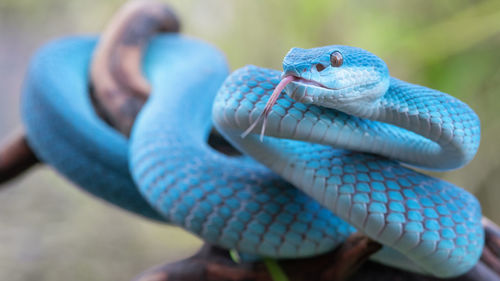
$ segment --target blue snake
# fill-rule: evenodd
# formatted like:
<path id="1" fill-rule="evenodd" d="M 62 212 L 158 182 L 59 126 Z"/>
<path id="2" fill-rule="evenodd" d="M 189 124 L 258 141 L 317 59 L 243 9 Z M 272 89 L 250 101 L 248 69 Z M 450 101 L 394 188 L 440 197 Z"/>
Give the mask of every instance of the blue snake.
<path id="1" fill-rule="evenodd" d="M 165 35 L 155 38 L 149 45 L 143 63 L 144 72 L 153 86 L 151 96 L 136 120 L 129 142 L 97 117 L 88 95 L 88 66 L 96 42 L 95 38 L 67 38 L 49 44 L 40 50 L 32 61 L 23 92 L 22 111 L 29 143 L 40 158 L 87 191 L 104 200 L 140 215 L 180 226 L 210 243 L 249 254 L 279 258 L 292 258 L 316 255 L 333 249 L 353 232 L 359 231 L 385 245 L 372 259 L 413 271 L 444 277 L 456 276 L 469 270 L 479 260 L 484 240 L 479 203 L 471 194 L 447 182 L 421 174 L 404 166 L 441 170 L 461 167 L 473 158 L 479 144 L 479 121 L 474 112 L 465 104 L 444 93 L 391 78 L 384 61 L 361 49 L 343 46 L 331 46 L 306 50 L 294 48 L 284 59 L 283 72 L 250 66 L 237 70 L 230 75 L 223 55 L 215 48 L 203 42 L 178 35 Z M 220 132 L 235 146 L 252 157 L 230 157 L 214 151 L 205 143 L 213 121 Z M 259 128 L 265 135 L 259 141 Z M 257 126 L 262 119 L 266 126 Z M 286 95 L 279 96 L 283 88 Z"/>

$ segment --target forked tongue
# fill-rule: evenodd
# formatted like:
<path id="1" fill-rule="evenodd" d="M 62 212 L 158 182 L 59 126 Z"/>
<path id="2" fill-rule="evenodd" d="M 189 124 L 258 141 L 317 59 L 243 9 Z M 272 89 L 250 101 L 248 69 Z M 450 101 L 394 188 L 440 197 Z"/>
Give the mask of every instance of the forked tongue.
<path id="1" fill-rule="evenodd" d="M 261 143 L 263 140 L 268 116 L 272 108 L 276 102 L 283 90 L 286 86 L 288 84 L 296 79 L 296 76 L 288 75 L 283 78 L 275 88 L 259 117 L 250 125 L 248 129 L 244 131 L 241 135 L 242 138 L 246 137 L 256 126 L 263 118 L 263 122 L 261 130 L 260 139 Z"/>

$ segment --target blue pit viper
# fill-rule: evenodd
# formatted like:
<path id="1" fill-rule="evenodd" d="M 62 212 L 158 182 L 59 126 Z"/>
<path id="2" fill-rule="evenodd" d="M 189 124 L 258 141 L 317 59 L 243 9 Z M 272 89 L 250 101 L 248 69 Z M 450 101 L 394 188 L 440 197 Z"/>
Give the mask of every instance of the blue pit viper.
<path id="1" fill-rule="evenodd" d="M 152 93 L 136 121 L 129 141 L 100 120 L 94 111 L 88 93 L 88 67 L 97 39 L 88 37 L 75 37 L 58 40 L 43 47 L 32 61 L 23 90 L 22 113 L 29 143 L 39 158 L 92 194 L 125 209 L 152 219 L 175 224 L 197 235 L 207 242 L 253 255 L 280 258 L 294 258 L 315 255 L 332 250 L 353 232 L 359 231 L 385 245 L 372 259 L 408 270 L 444 277 L 456 276 L 467 271 L 478 261 L 484 242 L 479 203 L 471 194 L 447 182 L 418 173 L 400 164 L 437 170 L 458 168 L 472 159 L 479 145 L 479 119 L 468 106 L 447 94 L 391 78 L 384 61 L 362 49 L 343 46 L 331 46 L 306 50 L 294 48 L 284 59 L 282 72 L 248 65 L 229 75 L 225 58 L 217 49 L 196 39 L 171 34 L 156 37 L 149 45 L 143 61 L 143 69 L 152 85 Z M 213 121 L 217 128 L 232 144 L 251 157 L 229 157 L 215 151 L 205 143 Z M 265 128 L 257 126 L 260 120 L 266 120 Z M 261 128 L 266 135 L 259 140 Z M 282 87 L 286 95 L 279 96 Z"/>

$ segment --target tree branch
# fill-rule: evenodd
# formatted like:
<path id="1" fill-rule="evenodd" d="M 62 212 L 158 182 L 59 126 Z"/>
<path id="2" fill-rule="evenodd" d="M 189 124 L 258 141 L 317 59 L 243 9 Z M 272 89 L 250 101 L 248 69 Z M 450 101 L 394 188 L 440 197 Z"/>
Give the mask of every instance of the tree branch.
<path id="1" fill-rule="evenodd" d="M 102 34 L 94 54 L 91 67 L 91 95 L 98 114 L 114 128 L 128 136 L 136 116 L 149 95 L 150 85 L 141 72 L 141 66 L 143 50 L 150 38 L 159 32 L 178 32 L 181 26 L 175 14 L 168 5 L 151 0 L 135 0 L 127 3 L 113 16 Z"/>
<path id="2" fill-rule="evenodd" d="M 249 263 L 235 263 L 231 258 L 227 250 L 205 244 L 198 253 L 191 257 L 181 261 L 157 267 L 147 271 L 133 280 L 136 281 L 189 281 L 194 280 L 205 281 L 230 281 L 272 281 L 271 276 L 263 262 Z M 347 280 L 368 257 L 368 256 L 382 248 L 380 244 L 360 234 L 355 234 L 350 237 L 339 247 L 335 251 L 322 255 L 309 258 L 283 260 L 278 262 L 291 281 L 308 280 Z"/>
<path id="3" fill-rule="evenodd" d="M 12 179 L 13 179 L 39 162 L 37 158 L 28 144 L 24 132 L 16 132 L 6 139 L 0 146 L 0 184 L 2 184 Z"/>
<path id="4" fill-rule="evenodd" d="M 335 250 L 329 253 L 311 258 L 280 260 L 279 264 L 287 275 L 290 281 L 368 281 L 384 281 L 388 280 L 399 281 L 438 281 L 443 279 L 414 273 L 390 267 L 371 261 L 365 262 L 369 256 L 381 248 L 380 244 L 361 234 L 353 234 Z M 204 245 L 198 253 L 187 259 L 157 267 L 149 270 L 136 277 L 133 281 L 189 281 L 193 280 L 206 281 L 268 281 L 273 279 L 262 262 L 238 264 L 232 261 L 228 251 L 212 246 Z M 480 261 L 475 267 L 464 275 L 446 280 L 451 281 L 500 281 L 500 275 L 484 259 L 499 263 L 500 258 L 490 245 L 499 246 L 500 236 L 499 227 L 484 217 L 483 222 L 486 233 L 486 246 Z"/>

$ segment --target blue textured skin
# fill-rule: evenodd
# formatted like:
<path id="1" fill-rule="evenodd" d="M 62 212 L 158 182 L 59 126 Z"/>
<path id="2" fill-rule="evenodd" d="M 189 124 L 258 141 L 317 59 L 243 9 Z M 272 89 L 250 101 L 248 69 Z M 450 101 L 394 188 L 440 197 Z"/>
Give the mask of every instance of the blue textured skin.
<path id="1" fill-rule="evenodd" d="M 331 250 L 348 236 L 354 229 L 263 166 L 246 157 L 232 158 L 216 152 L 207 145 L 206 140 L 212 124 L 210 116 L 213 100 L 228 71 L 223 55 L 212 47 L 198 41 L 173 36 L 154 40 L 144 60 L 144 68 L 154 91 L 135 122 L 131 136 L 131 171 L 141 191 L 150 203 L 170 221 L 201 237 L 206 241 L 227 248 L 234 248 L 244 253 L 275 257 L 293 257 L 308 256 Z"/>
<path id="2" fill-rule="evenodd" d="M 129 211 L 156 220 L 164 220 L 142 197 L 135 186 L 128 169 L 128 144 L 126 139 L 100 119 L 93 109 L 88 92 L 89 66 L 91 55 L 96 43 L 96 38 L 84 37 L 76 37 L 58 40 L 50 43 L 39 50 L 31 62 L 24 84 L 21 105 L 21 110 L 29 145 L 43 162 L 53 167 L 67 178 L 95 196 Z"/>
<path id="3" fill-rule="evenodd" d="M 217 95 L 213 109 L 213 117 L 216 127 L 238 148 L 270 168 L 362 232 L 385 245 L 384 249 L 372 258 L 387 264 L 442 277 L 457 276 L 469 270 L 479 260 L 484 241 L 480 206 L 475 197 L 464 190 L 444 181 L 424 175 L 403 167 L 397 162 L 383 157 L 349 151 L 354 150 L 379 154 L 416 166 L 440 170 L 460 167 L 472 159 L 479 145 L 479 121 L 476 115 L 467 105 L 444 93 L 391 78 L 383 61 L 361 49 L 343 46 L 330 46 L 308 50 L 293 49 L 285 58 L 282 72 L 250 66 L 237 70 L 229 76 Z M 279 98 L 268 118 L 266 132 L 263 142 L 259 141 L 259 125 L 245 139 L 240 136 L 261 114 L 270 95 L 282 77 L 290 74 L 313 82 L 296 79 L 284 88 L 285 95 Z M 329 54 L 338 50 L 344 55 L 344 64 L 340 67 L 329 67 Z M 327 67 L 319 71 L 316 66 L 319 62 Z"/>

